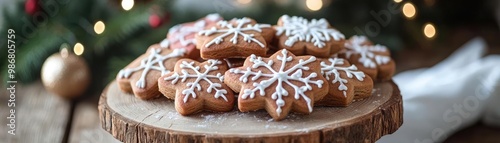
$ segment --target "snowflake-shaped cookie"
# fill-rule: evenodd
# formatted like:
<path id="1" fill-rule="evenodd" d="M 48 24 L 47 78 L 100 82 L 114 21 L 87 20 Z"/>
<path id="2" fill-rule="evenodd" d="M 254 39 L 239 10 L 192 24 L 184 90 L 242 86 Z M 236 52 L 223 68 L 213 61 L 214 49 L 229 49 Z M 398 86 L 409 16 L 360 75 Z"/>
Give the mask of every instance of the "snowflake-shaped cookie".
<path id="1" fill-rule="evenodd" d="M 345 59 L 339 58 L 330 58 L 326 59 L 321 59 L 321 70 L 323 75 L 329 83 L 329 93 L 322 100 L 318 101 L 317 105 L 333 106 L 346 106 L 350 104 L 354 99 L 359 99 L 369 97 L 371 93 L 373 86 L 373 82 L 371 78 L 367 76 L 361 71 L 359 71 L 355 65 L 350 65 Z"/>
<path id="2" fill-rule="evenodd" d="M 126 92 L 133 92 L 135 96 L 141 99 L 149 99 L 161 95 L 158 91 L 157 79 L 161 76 L 169 72 L 174 69 L 173 66 L 177 60 L 184 56 L 185 50 L 183 49 L 176 49 L 172 50 L 163 47 L 169 47 L 164 43 L 162 44 L 156 44 L 148 48 L 147 52 L 139 57 L 123 69 L 118 73 L 116 78 L 118 82 L 121 89 Z"/>
<path id="3" fill-rule="evenodd" d="M 276 29 L 276 35 L 279 42 L 278 47 L 281 49 L 285 49 L 289 50 L 296 55 L 311 55 L 319 57 L 328 57 L 331 55 L 336 53 L 342 49 L 345 40 L 345 36 L 341 33 L 335 29 L 330 26 L 328 22 L 324 19 L 313 19 L 309 21 L 303 17 L 283 15 L 278 21 L 278 25 L 274 26 L 274 29 Z"/>
<path id="4" fill-rule="evenodd" d="M 218 14 L 210 14 L 194 22 L 190 22 L 176 25 L 169 29 L 169 31 L 167 35 L 167 38 L 171 44 L 170 48 L 173 49 L 180 49 L 178 48 L 186 49 L 187 56 L 192 59 L 199 59 L 200 57 L 200 51 L 196 48 L 196 44 L 195 35 L 206 28 L 208 28 L 213 26 L 219 21 L 224 19 Z"/>
<path id="5" fill-rule="evenodd" d="M 219 21 L 216 26 L 199 32 L 196 39 L 197 48 L 201 49 L 201 58 L 206 59 L 238 58 L 246 57 L 252 54 L 255 54 L 263 57 L 268 49 L 267 45 L 272 39 L 274 35 L 274 31 L 269 24 L 258 24 L 252 19 L 244 17 L 240 19 L 234 19 L 230 21 Z"/>
<path id="6" fill-rule="evenodd" d="M 160 92 L 164 94 L 168 98 L 175 99 L 175 107 L 178 112 L 183 115 L 187 115 L 205 110 L 220 112 L 228 111 L 232 110 L 234 103 L 234 94 L 230 88 L 223 83 L 224 78 L 223 74 L 228 68 L 225 62 L 218 60 L 208 60 L 202 63 L 189 59 L 181 59 L 176 63 L 174 72 L 165 75 L 158 79 Z"/>
<path id="7" fill-rule="evenodd" d="M 340 52 L 339 56 L 346 59 L 351 63 L 355 65 L 362 71 L 369 75 L 373 79 L 383 80 L 387 80 L 391 79 L 395 71 L 395 64 L 390 55 L 390 51 L 385 46 L 379 45 L 374 45 L 369 41 L 367 37 L 363 36 L 352 36 L 345 44 L 346 49 Z"/>
<path id="8" fill-rule="evenodd" d="M 314 56 L 305 56 L 297 57 L 286 50 L 280 50 L 269 58 L 264 58 L 253 55 L 247 58 L 243 67 L 233 68 L 226 72 L 225 77 L 225 83 L 235 91 L 239 92 L 238 105 L 240 111 L 244 112 L 262 109 L 266 109 L 269 114 L 276 120 L 284 119 L 291 110 L 296 112 L 308 114 L 313 111 L 314 102 L 322 98 L 329 91 L 325 90 L 328 86 L 325 79 L 321 74 L 319 62 Z"/>

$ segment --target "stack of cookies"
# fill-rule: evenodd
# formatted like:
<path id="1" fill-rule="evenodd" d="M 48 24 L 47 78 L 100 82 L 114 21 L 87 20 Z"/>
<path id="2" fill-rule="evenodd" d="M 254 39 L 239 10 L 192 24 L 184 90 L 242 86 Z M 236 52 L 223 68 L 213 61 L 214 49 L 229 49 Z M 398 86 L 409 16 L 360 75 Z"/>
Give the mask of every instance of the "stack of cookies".
<path id="1" fill-rule="evenodd" d="M 171 28 L 166 39 L 159 43 L 151 46 L 148 51 L 119 72 L 116 78 L 122 91 L 132 93 L 138 98 L 145 100 L 150 99 L 163 95 L 169 99 L 174 100 L 176 110 L 183 115 L 190 115 L 201 111 L 224 112 L 232 111 L 236 104 L 240 112 L 249 112 L 264 109 L 276 120 L 282 120 L 291 112 L 306 114 L 312 113 L 315 106 L 330 106 L 345 107 L 357 100 L 361 100 L 371 95 L 374 81 L 381 81 L 390 80 L 395 71 L 395 63 L 390 57 L 389 51 L 385 46 L 374 44 L 363 36 L 354 36 L 348 39 L 340 32 L 334 28 L 324 19 L 316 19 L 308 20 L 301 17 L 284 15 L 278 20 L 276 25 L 262 24 L 246 17 L 227 21 L 217 14 L 211 14 L 196 21 L 177 25 Z"/>

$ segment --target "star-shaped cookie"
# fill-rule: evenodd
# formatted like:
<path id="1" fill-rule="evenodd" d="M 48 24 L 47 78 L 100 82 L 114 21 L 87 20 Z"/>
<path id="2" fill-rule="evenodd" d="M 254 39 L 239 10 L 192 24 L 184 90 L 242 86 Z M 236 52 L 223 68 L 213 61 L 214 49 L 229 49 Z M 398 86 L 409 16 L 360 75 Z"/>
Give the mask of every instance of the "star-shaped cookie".
<path id="1" fill-rule="evenodd" d="M 228 69 L 227 64 L 223 61 L 211 59 L 201 63 L 190 59 L 181 59 L 176 63 L 174 71 L 165 75 L 158 79 L 160 92 L 169 99 L 175 99 L 175 107 L 178 112 L 183 115 L 189 115 L 204 110 L 219 112 L 224 112 L 232 110 L 234 105 L 234 93 L 227 85 L 223 83 L 224 79 L 223 73 Z"/>
<path id="2" fill-rule="evenodd" d="M 395 63 L 390 56 L 390 51 L 385 46 L 381 45 L 374 45 L 369 41 L 367 37 L 363 36 L 352 36 L 345 44 L 346 49 L 339 53 L 339 57 L 345 58 L 351 63 L 355 65 L 362 71 L 369 75 L 372 79 L 377 80 L 385 81 L 386 80 L 390 80 L 395 72 Z"/>
<path id="3" fill-rule="evenodd" d="M 184 23 L 176 25 L 169 29 L 169 31 L 167 35 L 167 38 L 171 44 L 170 47 L 172 49 L 186 49 L 186 56 L 192 59 L 199 59 L 200 57 L 200 53 L 199 49 L 196 48 L 196 44 L 195 35 L 199 33 L 198 32 L 210 27 L 215 26 L 215 24 L 219 21 L 224 19 L 218 14 L 210 14 L 196 21 L 192 22 Z"/>
<path id="4" fill-rule="evenodd" d="M 201 57 L 204 59 L 213 59 L 236 58 L 245 58 L 253 54 L 260 56 L 265 56 L 268 49 L 268 45 L 274 36 L 274 31 L 269 24 L 258 24 L 252 19 L 246 17 L 239 19 L 234 19 L 230 21 L 219 21 L 216 26 L 199 32 L 196 38 L 196 43 L 201 52 Z"/>
<path id="5" fill-rule="evenodd" d="M 162 94 L 158 90 L 158 84 L 157 82 L 159 77 L 173 70 L 173 66 L 175 65 L 176 61 L 184 57 L 185 49 L 176 49 L 174 50 L 168 49 L 168 44 L 165 39 L 161 44 L 155 44 L 149 47 L 146 53 L 142 55 L 128 65 L 118 73 L 116 79 L 118 83 L 121 90 L 129 93 L 133 93 L 136 97 L 144 100 L 153 98 L 157 97 Z"/>
<path id="6" fill-rule="evenodd" d="M 301 56 L 297 57 L 287 50 L 280 50 L 268 58 L 264 58 L 254 55 L 247 58 L 243 66 L 238 68 L 233 68 L 227 71 L 225 75 L 225 82 L 234 92 L 239 92 L 238 103 L 239 110 L 243 112 L 253 111 L 261 109 L 266 109 L 269 114 L 276 120 L 281 120 L 285 118 L 290 111 L 307 114 L 313 111 L 314 102 L 326 96 L 327 92 L 328 83 L 321 74 L 320 63 L 314 56 Z"/>
<path id="7" fill-rule="evenodd" d="M 276 31 L 276 37 L 279 49 L 286 49 L 290 51 L 296 55 L 312 55 L 318 57 L 327 58 L 331 55 L 336 53 L 344 48 L 345 36 L 337 30 L 331 27 L 327 20 L 323 19 L 316 19 L 308 20 L 302 17 L 294 16 L 283 15 L 279 20 L 277 25 L 273 27 Z"/>
<path id="8" fill-rule="evenodd" d="M 354 65 L 351 65 L 347 60 L 340 58 L 328 58 L 326 59 L 321 59 L 321 70 L 323 75 L 329 83 L 329 91 L 327 95 L 319 101 L 318 101 L 317 105 L 332 106 L 348 106 L 354 99 L 359 100 L 370 96 L 373 86 L 373 82 L 371 78 L 367 76 Z"/>

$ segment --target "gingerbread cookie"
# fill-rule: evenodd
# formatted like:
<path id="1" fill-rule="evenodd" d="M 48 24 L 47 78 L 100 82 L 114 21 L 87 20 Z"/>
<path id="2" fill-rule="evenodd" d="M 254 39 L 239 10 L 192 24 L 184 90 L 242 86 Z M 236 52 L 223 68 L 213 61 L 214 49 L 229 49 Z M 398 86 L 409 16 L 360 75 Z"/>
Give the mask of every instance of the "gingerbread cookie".
<path id="1" fill-rule="evenodd" d="M 269 58 L 264 58 L 252 55 L 246 59 L 243 67 L 233 68 L 226 72 L 225 77 L 225 82 L 234 92 L 239 92 L 238 103 L 239 110 L 243 112 L 253 111 L 261 109 L 266 109 L 269 114 L 276 120 L 281 120 L 285 118 L 290 111 L 307 114 L 313 111 L 314 103 L 325 96 L 328 92 L 327 88 L 329 84 L 321 74 L 320 63 L 314 56 L 301 56 L 297 57 L 287 50 L 280 50 Z"/>
<path id="2" fill-rule="evenodd" d="M 177 49 L 181 48 L 186 49 L 186 56 L 192 59 L 199 59 L 200 57 L 200 53 L 199 49 L 196 48 L 196 44 L 195 35 L 199 33 L 198 32 L 213 26 L 219 21 L 224 19 L 218 14 L 210 14 L 194 22 L 185 23 L 176 25 L 169 29 L 167 36 L 168 39 L 171 44 L 170 48 L 173 49 Z"/>
<path id="3" fill-rule="evenodd" d="M 327 58 L 331 55 L 336 53 L 344 48 L 345 36 L 341 33 L 335 29 L 330 26 L 328 22 L 324 19 L 318 19 L 320 20 L 313 19 L 310 21 L 302 17 L 283 15 L 279 20 L 277 25 L 273 27 L 276 31 L 276 36 L 278 48 L 282 49 L 286 49 L 290 51 L 296 55 L 311 55 L 319 57 Z"/>
<path id="4" fill-rule="evenodd" d="M 362 71 L 369 75 L 372 79 L 385 81 L 386 80 L 390 80 L 395 72 L 395 64 L 390 55 L 390 51 L 385 46 L 379 45 L 374 45 L 364 36 L 352 36 L 345 44 L 346 49 L 344 51 L 340 52 L 339 57 L 345 58 L 351 63 L 355 65 Z"/>
<path id="5" fill-rule="evenodd" d="M 123 69 L 118 73 L 116 79 L 118 83 L 121 90 L 129 93 L 133 93 L 137 97 L 144 100 L 153 98 L 158 96 L 162 94 L 158 90 L 158 78 L 174 69 L 175 62 L 184 56 L 185 50 L 183 49 L 175 49 L 173 50 L 166 48 L 161 47 L 169 44 L 161 42 L 164 44 L 156 44 L 149 47 L 147 52 L 139 57 Z"/>
<path id="6" fill-rule="evenodd" d="M 323 75 L 329 83 L 329 91 L 327 95 L 319 101 L 318 101 L 317 105 L 332 106 L 347 106 L 355 99 L 362 99 L 370 96 L 373 86 L 373 82 L 371 78 L 367 76 L 361 71 L 359 71 L 355 65 L 352 65 L 344 59 L 340 58 L 329 58 L 327 59 L 321 59 L 321 70 Z"/>
<path id="7" fill-rule="evenodd" d="M 212 59 L 235 58 L 245 58 L 253 54 L 260 56 L 265 56 L 268 49 L 267 44 L 271 42 L 274 35 L 274 31 L 269 24 L 258 24 L 252 19 L 245 17 L 240 19 L 234 19 L 230 21 L 219 21 L 216 26 L 199 32 L 196 38 L 196 43 L 201 52 L 201 57 L 204 59 Z"/>
<path id="8" fill-rule="evenodd" d="M 175 107 L 178 112 L 183 115 L 189 115 L 204 110 L 219 112 L 223 112 L 232 110 L 234 105 L 234 94 L 230 88 L 225 84 L 223 82 L 224 78 L 223 74 L 228 68 L 224 61 L 216 60 L 208 60 L 202 63 L 189 59 L 181 59 L 176 63 L 174 71 L 165 75 L 158 79 L 160 92 L 168 98 L 175 99 Z"/>

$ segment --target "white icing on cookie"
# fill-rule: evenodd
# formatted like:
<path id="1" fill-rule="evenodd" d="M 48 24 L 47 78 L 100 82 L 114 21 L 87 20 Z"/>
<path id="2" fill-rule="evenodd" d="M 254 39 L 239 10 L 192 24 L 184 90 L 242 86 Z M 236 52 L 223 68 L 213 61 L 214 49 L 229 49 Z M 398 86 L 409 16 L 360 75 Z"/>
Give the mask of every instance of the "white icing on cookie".
<path id="1" fill-rule="evenodd" d="M 160 47 L 163 48 L 169 48 L 170 43 L 169 43 L 168 39 L 165 39 L 160 42 Z"/>
<path id="2" fill-rule="evenodd" d="M 169 34 L 176 34 L 172 39 L 170 42 L 174 43 L 179 41 L 182 46 L 186 46 L 190 44 L 195 44 L 196 41 L 194 37 L 192 38 L 186 38 L 186 36 L 197 33 L 198 32 L 204 29 L 206 23 L 204 20 L 200 20 L 195 23 L 195 24 L 191 26 L 187 26 L 183 24 L 180 24 L 173 27 L 169 30 Z"/>
<path id="3" fill-rule="evenodd" d="M 230 69 L 230 73 L 244 74 L 238 79 L 244 83 L 247 83 L 249 76 L 254 76 L 249 79 L 255 81 L 261 78 L 268 78 L 259 82 L 253 82 L 254 89 L 245 89 L 242 95 L 242 99 L 253 98 L 255 97 L 255 92 L 259 91 L 260 96 L 266 96 L 265 90 L 270 87 L 273 83 L 277 83 L 277 86 L 275 88 L 275 92 L 271 94 L 271 98 L 275 100 L 277 107 L 276 112 L 280 115 L 282 111 L 281 107 L 282 107 L 286 104 L 293 104 L 291 103 L 287 103 L 283 100 L 283 96 L 288 96 L 289 94 L 287 90 L 282 86 L 287 85 L 293 88 L 295 93 L 293 93 L 295 99 L 299 100 L 301 96 L 306 102 L 310 113 L 313 109 L 312 101 L 305 93 L 305 92 L 313 89 L 310 84 L 314 84 L 320 88 L 324 85 L 322 80 L 318 80 L 314 81 L 310 79 L 317 77 L 318 75 L 314 72 L 305 77 L 303 74 L 303 70 L 307 71 L 311 69 L 306 65 L 317 60 L 313 55 L 309 59 L 305 60 L 300 59 L 299 62 L 288 69 L 284 69 L 288 62 L 293 61 L 293 57 L 288 55 L 288 50 L 282 50 L 281 52 L 282 56 L 277 56 L 278 61 L 281 65 L 279 71 L 272 68 L 274 61 L 270 59 L 267 63 L 262 60 L 262 57 L 258 57 L 254 55 L 250 55 L 250 61 L 254 64 L 245 70 L 241 70 L 236 68 Z M 264 73 L 260 70 L 255 69 L 259 67 L 264 67 L 272 73 Z M 303 83 L 305 85 L 303 86 L 296 85 L 290 81 Z"/>
<path id="4" fill-rule="evenodd" d="M 329 65 L 322 61 L 321 64 L 321 69 L 322 73 L 327 80 L 331 80 L 330 79 L 333 73 L 333 77 L 332 84 L 339 82 L 339 85 L 338 90 L 343 92 L 344 97 L 347 97 L 346 92 L 349 88 L 344 84 L 348 84 L 348 82 L 346 78 L 351 78 L 351 80 L 354 76 L 358 81 L 363 81 L 365 77 L 365 75 L 362 71 L 358 71 L 357 67 L 355 65 L 347 66 L 349 67 L 342 66 L 344 63 L 344 59 L 338 58 L 329 58 L 328 61 L 332 63 Z M 345 72 L 347 77 L 341 77 L 340 72 Z"/>
<path id="5" fill-rule="evenodd" d="M 310 21 L 302 17 L 283 15 L 281 18 L 282 22 L 282 26 L 276 26 L 277 33 L 276 34 L 278 37 L 284 33 L 288 37 L 284 44 L 289 47 L 293 46 L 296 42 L 301 41 L 309 42 L 315 44 L 313 45 L 319 48 L 323 48 L 326 44 L 325 42 L 329 41 L 332 39 L 336 41 L 342 40 L 346 38 L 343 34 L 336 30 L 328 27 L 329 26 L 328 22 L 324 19 L 313 19 Z"/>
<path id="6" fill-rule="evenodd" d="M 262 28 L 270 28 L 270 24 L 247 24 L 251 22 L 252 21 L 248 18 L 244 17 L 245 18 L 237 19 L 232 19 L 236 22 L 236 26 L 231 23 L 227 21 L 220 21 L 217 23 L 221 28 L 219 29 L 215 27 L 210 28 L 212 29 L 204 30 L 199 32 L 199 35 L 209 36 L 213 34 L 221 34 L 204 45 L 207 47 L 207 48 L 213 44 L 218 44 L 222 43 L 224 38 L 230 35 L 233 35 L 229 42 L 232 42 L 233 44 L 237 44 L 238 40 L 238 36 L 242 36 L 244 41 L 248 42 L 249 43 L 253 42 L 257 43 L 260 47 L 265 48 L 266 45 L 265 45 L 260 41 L 254 38 L 255 35 L 246 33 L 244 32 L 251 31 L 262 32 Z M 243 26 L 246 25 L 245 27 Z"/>
<path id="7" fill-rule="evenodd" d="M 205 71 L 202 73 L 199 66 L 194 66 L 194 62 L 181 61 L 180 69 L 182 67 L 181 74 L 175 73 L 168 77 L 164 78 L 164 80 L 172 80 L 171 83 L 174 84 L 178 82 L 181 78 L 181 82 L 185 82 L 187 78 L 196 78 L 194 82 L 187 82 L 186 85 L 188 88 L 183 90 L 181 93 L 185 95 L 183 99 L 184 103 L 188 102 L 189 97 L 197 98 L 196 91 L 200 91 L 205 88 L 207 93 L 212 93 L 212 91 L 215 91 L 214 97 L 217 98 L 222 97 L 226 102 L 228 101 L 225 95 L 228 92 L 224 89 L 223 89 L 221 84 L 223 80 L 223 75 L 219 72 L 214 75 L 208 73 L 210 72 L 218 70 L 218 65 L 222 64 L 222 62 L 218 60 L 208 60 L 209 65 L 204 65 Z M 208 87 L 201 87 L 200 81 L 202 80 L 208 83 Z M 191 70 L 196 74 L 192 74 L 185 70 Z M 215 79 L 220 82 L 213 82 L 209 79 Z"/>
<path id="8" fill-rule="evenodd" d="M 216 22 L 223 19 L 218 13 L 211 13 L 213 14 L 209 14 L 204 18 L 211 21 Z"/>
<path id="9" fill-rule="evenodd" d="M 213 14 L 209 14 L 202 19 L 201 19 L 197 21 L 192 25 L 188 26 L 185 24 L 180 24 L 176 25 L 169 29 L 169 35 L 177 34 L 171 39 L 172 44 L 173 43 L 178 42 L 183 46 L 187 46 L 191 44 L 195 44 L 196 41 L 194 37 L 190 38 L 187 38 L 186 36 L 195 34 L 200 31 L 204 29 L 207 25 L 207 21 L 210 22 L 215 22 L 219 21 L 223 19 L 219 14 L 215 13 Z"/>
<path id="10" fill-rule="evenodd" d="M 347 58 L 349 58 L 354 54 L 358 54 L 361 56 L 358 61 L 362 63 L 364 67 L 371 68 L 375 68 L 378 66 L 376 65 L 381 65 L 389 63 L 391 59 L 389 56 L 381 55 L 374 53 L 375 52 L 385 52 L 388 50 L 387 47 L 380 45 L 363 45 L 364 42 L 367 42 L 368 39 L 364 36 L 353 36 L 350 41 L 345 43 L 345 46 L 347 50 L 345 52 Z"/>
<path id="11" fill-rule="evenodd" d="M 129 68 L 123 69 L 119 71 L 118 76 L 120 78 L 129 78 L 131 74 L 138 71 L 142 71 L 141 76 L 135 85 L 139 88 L 144 88 L 146 85 L 146 77 L 147 73 L 151 70 L 154 70 L 161 71 L 161 75 L 163 75 L 170 72 L 170 71 L 166 69 L 164 65 L 164 61 L 168 59 L 177 57 L 181 57 L 185 54 L 185 49 L 175 49 L 170 53 L 166 55 L 162 55 L 160 54 L 162 49 L 160 48 L 154 48 L 150 50 L 150 53 L 148 57 L 141 60 L 141 62 L 139 66 L 134 68 Z"/>

